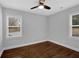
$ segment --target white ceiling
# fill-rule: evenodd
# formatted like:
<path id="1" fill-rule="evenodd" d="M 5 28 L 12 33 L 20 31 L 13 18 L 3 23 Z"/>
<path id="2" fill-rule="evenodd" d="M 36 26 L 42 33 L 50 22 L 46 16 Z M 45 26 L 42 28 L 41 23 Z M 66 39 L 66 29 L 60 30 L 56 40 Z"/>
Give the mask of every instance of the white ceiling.
<path id="1" fill-rule="evenodd" d="M 37 8 L 38 9 L 31 10 L 30 8 L 35 6 L 38 5 L 38 1 L 40 0 L 0 0 L 0 3 L 5 7 L 9 8 L 16 9 L 29 12 L 36 13 L 42 15 L 50 15 L 55 13 L 61 11 L 70 7 L 72 7 L 79 4 L 79 0 L 46 0 L 46 3 L 44 3 L 52 8 L 53 9 L 49 10 L 41 9 L 41 10 Z"/>

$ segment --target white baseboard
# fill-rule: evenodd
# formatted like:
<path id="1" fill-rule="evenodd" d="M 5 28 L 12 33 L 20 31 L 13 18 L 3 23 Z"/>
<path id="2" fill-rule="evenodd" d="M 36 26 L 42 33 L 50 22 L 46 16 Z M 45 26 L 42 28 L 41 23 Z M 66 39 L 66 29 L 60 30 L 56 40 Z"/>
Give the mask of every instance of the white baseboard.
<path id="1" fill-rule="evenodd" d="M 73 50 L 79 52 L 79 48 L 75 48 L 71 46 L 64 44 L 51 40 L 49 40 L 49 41 L 57 44 L 65 47 Z"/>
<path id="2" fill-rule="evenodd" d="M 79 52 L 79 49 L 77 48 L 75 48 L 71 46 L 57 42 L 49 39 L 45 39 L 47 40 L 43 40 L 34 42 L 23 44 L 15 46 L 7 47 L 3 49 L 6 50 L 16 48 L 24 46 L 26 46 L 38 43 L 48 41 L 52 42 L 65 47 L 73 50 Z M 1 51 L 0 56 L 2 53 Z"/>
<path id="3" fill-rule="evenodd" d="M 19 45 L 8 47 L 4 48 L 4 50 L 6 50 L 16 48 L 24 46 L 26 46 L 38 43 L 47 41 L 49 40 L 40 40 L 42 41 L 38 41 L 29 43 Z"/>

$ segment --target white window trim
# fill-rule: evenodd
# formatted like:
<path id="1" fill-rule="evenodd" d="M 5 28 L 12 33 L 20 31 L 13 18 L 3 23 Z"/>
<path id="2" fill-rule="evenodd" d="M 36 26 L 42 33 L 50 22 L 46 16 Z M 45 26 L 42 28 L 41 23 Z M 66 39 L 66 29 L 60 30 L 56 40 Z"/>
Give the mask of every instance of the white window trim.
<path id="1" fill-rule="evenodd" d="M 71 14 L 70 17 L 70 22 L 69 26 L 70 30 L 69 29 L 70 33 L 69 31 L 70 35 L 70 37 L 75 38 L 79 38 L 79 37 L 75 36 L 72 35 L 72 27 L 79 26 L 79 25 L 72 25 L 72 16 L 79 14 L 79 13 L 73 13 L 75 14 Z"/>
<path id="2" fill-rule="evenodd" d="M 18 37 L 22 37 L 22 16 L 17 15 L 17 16 L 12 15 L 14 16 L 8 16 L 7 14 L 6 19 L 6 37 L 9 38 Z M 20 19 L 21 23 L 20 30 L 21 35 L 13 36 L 8 36 L 9 33 L 8 30 L 9 32 L 8 27 L 9 27 L 8 24 L 9 20 L 7 19 L 10 17 L 16 17 L 19 16 L 21 20 Z M 20 27 L 18 26 L 13 26 L 14 27 Z M 11 26 L 11 27 L 12 27 L 12 26 Z"/>

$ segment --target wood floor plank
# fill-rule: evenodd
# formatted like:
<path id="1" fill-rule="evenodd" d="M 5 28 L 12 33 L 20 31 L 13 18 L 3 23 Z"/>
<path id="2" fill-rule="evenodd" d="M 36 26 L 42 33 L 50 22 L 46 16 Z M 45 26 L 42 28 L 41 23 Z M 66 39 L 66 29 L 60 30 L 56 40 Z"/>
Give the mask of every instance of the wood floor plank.
<path id="1" fill-rule="evenodd" d="M 17 48 L 13 49 L 5 50 L 2 55 L 2 58 L 79 58 L 79 52 L 74 51 L 70 49 L 64 47 L 51 42 L 48 41 L 40 43 L 27 46 Z"/>

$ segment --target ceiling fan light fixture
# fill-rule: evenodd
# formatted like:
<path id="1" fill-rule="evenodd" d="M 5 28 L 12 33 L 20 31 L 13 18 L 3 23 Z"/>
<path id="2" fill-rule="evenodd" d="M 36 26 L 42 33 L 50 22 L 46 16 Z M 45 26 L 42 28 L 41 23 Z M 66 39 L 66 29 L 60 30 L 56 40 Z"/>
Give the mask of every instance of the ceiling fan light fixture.
<path id="1" fill-rule="evenodd" d="M 37 8 L 42 9 L 45 7 L 42 5 L 41 5 Z"/>

